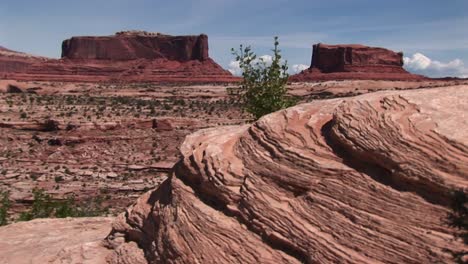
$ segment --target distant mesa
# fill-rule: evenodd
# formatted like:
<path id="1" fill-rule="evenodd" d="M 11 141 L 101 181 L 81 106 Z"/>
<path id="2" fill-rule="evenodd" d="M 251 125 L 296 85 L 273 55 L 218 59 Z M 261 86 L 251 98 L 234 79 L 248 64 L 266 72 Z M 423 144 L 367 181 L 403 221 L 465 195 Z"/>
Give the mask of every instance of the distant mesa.
<path id="1" fill-rule="evenodd" d="M 73 37 L 62 42 L 62 59 L 52 59 L 9 50 L 0 46 L 0 78 L 9 79 L 45 81 L 138 82 L 181 82 L 188 83 L 237 82 L 241 78 L 233 76 L 229 71 L 224 69 L 209 57 L 208 36 L 204 34 L 199 35 L 173 36 L 166 34 L 132 30 L 134 31 L 122 31 L 110 36 L 87 36 Z M 310 68 L 290 77 L 291 82 L 302 82 L 324 80 L 356 79 L 377 80 L 421 80 L 427 77 L 409 73 L 403 67 L 403 54 L 386 49 L 353 44 L 347 45 L 329 45 L 320 43 L 313 46 L 313 54 Z"/>
<path id="2" fill-rule="evenodd" d="M 164 59 L 182 62 L 193 60 L 205 61 L 209 59 L 208 50 L 208 36 L 204 34 L 196 36 L 172 36 L 159 33 L 152 33 L 144 31 L 124 31 L 116 33 L 114 36 L 84 37 L 73 37 L 62 42 L 62 58 L 69 59 L 81 59 L 88 60 L 92 59 L 103 60 L 124 60 L 147 59 Z"/>
<path id="3" fill-rule="evenodd" d="M 46 81 L 76 81 L 107 82 L 111 81 L 128 82 L 177 82 L 190 83 L 235 82 L 240 78 L 234 76 L 211 59 L 208 52 L 208 36 L 204 34 L 185 36 L 174 36 L 143 31 L 122 31 L 110 36 L 91 36 L 73 37 L 62 42 L 62 59 L 53 59 L 34 56 L 28 54 L 11 51 L 0 47 L 0 77 L 6 79 Z"/>
<path id="4" fill-rule="evenodd" d="M 291 81 L 306 81 L 321 80 L 344 79 L 361 79 L 398 80 L 410 80 L 425 79 L 425 76 L 415 75 L 408 72 L 403 68 L 403 52 L 395 52 L 384 48 L 376 47 L 370 47 L 356 44 L 336 45 L 329 45 L 320 43 L 313 45 L 312 59 L 310 68 L 302 72 L 291 77 Z"/>

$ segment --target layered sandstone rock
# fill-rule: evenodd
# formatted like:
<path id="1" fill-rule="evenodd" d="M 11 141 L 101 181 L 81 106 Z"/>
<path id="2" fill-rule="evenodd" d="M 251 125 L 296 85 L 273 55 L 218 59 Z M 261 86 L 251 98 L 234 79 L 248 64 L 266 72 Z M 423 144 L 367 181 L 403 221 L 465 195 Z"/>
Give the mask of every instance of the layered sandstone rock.
<path id="1" fill-rule="evenodd" d="M 23 72 L 27 69 L 33 64 L 38 63 L 38 64 L 43 63 L 47 61 L 47 59 L 43 57 L 34 56 L 29 54 L 18 52 L 7 49 L 3 47 L 0 47 L 0 77 L 4 76 L 5 80 L 7 75 L 12 74 Z"/>
<path id="2" fill-rule="evenodd" d="M 63 41 L 62 46 L 62 58 L 70 59 L 93 60 L 124 60 L 147 59 L 164 59 L 182 62 L 193 60 L 203 61 L 208 59 L 208 36 L 203 34 L 196 36 L 174 36 L 159 34 L 150 34 L 146 32 L 120 32 L 113 36 L 91 37 L 75 37 Z"/>
<path id="3" fill-rule="evenodd" d="M 136 31 L 138 32 L 120 32 L 113 36 L 93 37 L 74 37 L 63 42 L 62 47 L 62 59 L 58 60 L 34 56 L 5 49 L 0 50 L 0 76 L 4 79 L 48 81 L 135 82 L 182 82 L 186 83 L 235 82 L 239 79 L 233 76 L 210 58 L 208 54 L 208 37 L 204 34 L 197 36 L 173 36 Z"/>
<path id="4" fill-rule="evenodd" d="M 320 43 L 313 45 L 312 59 L 310 68 L 292 77 L 292 81 L 326 80 L 335 79 L 371 79 L 412 80 L 423 79 L 424 77 L 408 73 L 403 67 L 403 53 L 399 52 L 397 53 L 387 49 L 353 44 L 347 45 L 329 45 Z"/>
<path id="5" fill-rule="evenodd" d="M 141 249 L 134 248 L 119 255 L 114 261 L 143 253 L 150 263 L 420 263 L 451 262 L 451 252 L 466 249 L 461 242 L 453 237 L 454 230 L 447 226 L 448 198 L 451 190 L 468 188 L 468 124 L 463 117 L 467 110 L 468 86 L 455 87 L 397 92 L 379 92 L 351 98 L 317 101 L 287 109 L 264 117 L 254 124 L 202 130 L 187 137 L 181 148 L 183 158 L 175 167 L 173 176 L 152 191 L 143 196 L 124 214 L 120 215 L 108 240 L 118 250 L 127 246 L 122 240 L 136 242 Z"/>

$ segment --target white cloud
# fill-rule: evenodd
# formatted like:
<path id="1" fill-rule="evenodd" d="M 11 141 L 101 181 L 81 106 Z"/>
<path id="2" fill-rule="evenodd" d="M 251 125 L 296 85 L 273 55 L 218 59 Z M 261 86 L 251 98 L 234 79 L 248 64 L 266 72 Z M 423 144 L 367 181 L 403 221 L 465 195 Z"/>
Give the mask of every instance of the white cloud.
<path id="1" fill-rule="evenodd" d="M 269 66 L 271 65 L 273 59 L 271 55 L 263 55 L 259 57 L 260 60 L 264 60 L 262 61 L 265 62 L 266 65 Z M 255 61 L 254 63 L 256 63 Z"/>
<path id="2" fill-rule="evenodd" d="M 232 74 L 236 76 L 240 76 L 242 73 L 242 71 L 239 65 L 239 62 L 237 61 L 231 61 L 228 66 L 228 71 Z"/>
<path id="3" fill-rule="evenodd" d="M 433 60 L 421 53 L 416 53 L 409 57 L 404 57 L 404 67 L 408 70 L 412 72 L 425 75 L 431 77 L 453 77 L 468 78 L 468 68 L 461 59 L 455 59 L 446 63 L 435 60 Z"/>
<path id="4" fill-rule="evenodd" d="M 231 61 L 228 65 L 228 71 L 232 74 L 238 76 L 242 75 L 242 71 L 239 65 L 239 61 Z M 291 66 L 290 65 L 288 72 L 290 74 L 295 74 L 309 68 L 309 66 L 308 65 L 300 64 L 295 64 Z M 267 66 L 271 65 L 273 59 L 271 55 L 263 55 L 254 61 L 254 64 L 259 61 L 260 58 L 264 61 Z"/>
<path id="5" fill-rule="evenodd" d="M 295 64 L 291 66 L 290 70 L 290 74 L 294 74 L 302 72 L 304 70 L 309 68 L 309 66 L 308 65 L 300 64 Z"/>
<path id="6" fill-rule="evenodd" d="M 238 61 L 230 61 L 230 62 L 228 66 L 228 71 L 232 73 L 231 74 L 238 76 L 242 75 L 242 69 L 241 69 Z M 253 61 L 253 64 L 255 64 L 261 60 L 266 64 L 264 65 L 270 66 L 272 62 L 273 59 L 271 55 L 263 55 Z"/>

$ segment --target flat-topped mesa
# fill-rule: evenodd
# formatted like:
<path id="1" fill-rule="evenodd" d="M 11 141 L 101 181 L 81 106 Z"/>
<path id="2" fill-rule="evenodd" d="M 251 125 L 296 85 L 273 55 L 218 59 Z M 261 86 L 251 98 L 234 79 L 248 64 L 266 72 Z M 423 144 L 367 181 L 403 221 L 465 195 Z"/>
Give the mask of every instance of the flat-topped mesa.
<path id="1" fill-rule="evenodd" d="M 376 47 L 372 47 L 356 44 L 349 44 L 331 45 L 319 43 L 314 45 L 312 59 L 310 68 L 298 74 L 291 77 L 290 81 L 307 81 L 322 80 L 345 79 L 395 80 L 411 80 L 424 79 L 425 77 L 407 72 L 403 67 L 403 52 L 395 52 L 384 48 Z"/>
<path id="2" fill-rule="evenodd" d="M 204 34 L 187 36 L 173 36 L 143 31 L 121 31 L 112 36 L 93 36 L 73 37 L 62 42 L 62 58 L 73 60 L 113 60 L 122 61 L 140 59 L 165 59 L 174 61 L 183 62 L 194 60 L 204 61 L 209 58 L 208 51 L 208 36 Z"/>
<path id="3" fill-rule="evenodd" d="M 393 71 L 404 72 L 403 65 L 403 53 L 398 51 L 398 53 L 387 49 L 376 47 L 370 47 L 362 45 L 353 44 L 347 45 L 328 45 L 320 43 L 313 45 L 313 53 L 311 67 L 316 68 L 325 73 L 330 72 L 351 72 L 371 69 L 376 72 L 383 72 Z"/>
<path id="4" fill-rule="evenodd" d="M 208 56 L 208 37 L 204 34 L 192 36 L 172 36 L 159 33 L 154 33 L 143 31 L 123 31 L 111 36 L 95 36 L 73 37 L 62 42 L 62 59 L 51 59 L 15 52 L 0 48 L 0 78 L 20 80 L 49 81 L 124 82 L 218 83 L 238 82 L 240 78 L 234 76 L 228 71 L 224 69 Z"/>

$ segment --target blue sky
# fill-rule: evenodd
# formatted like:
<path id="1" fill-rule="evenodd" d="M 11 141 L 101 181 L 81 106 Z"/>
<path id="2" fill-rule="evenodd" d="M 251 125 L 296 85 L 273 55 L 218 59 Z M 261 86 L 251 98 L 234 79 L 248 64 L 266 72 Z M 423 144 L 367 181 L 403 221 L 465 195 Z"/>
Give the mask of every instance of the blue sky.
<path id="1" fill-rule="evenodd" d="M 191 1 L 117 0 L 83 0 L 75 1 L 53 0 L 0 0 L 0 45 L 15 50 L 51 57 L 60 57 L 61 40 L 78 35 L 110 35 L 117 31 L 129 29 L 138 29 L 173 34 L 208 34 L 210 43 L 210 55 L 224 67 L 228 68 L 232 59 L 229 48 L 238 47 L 240 43 L 252 45 L 259 55 L 268 54 L 275 35 L 279 36 L 281 48 L 290 65 L 310 64 L 312 44 L 319 42 L 335 44 L 342 43 L 358 43 L 375 46 L 381 46 L 405 53 L 407 66 L 411 71 L 436 76 L 449 75 L 468 76 L 468 1 L 464 0 L 392 0 L 303 0 L 299 1 L 273 0 L 209 0 Z"/>

